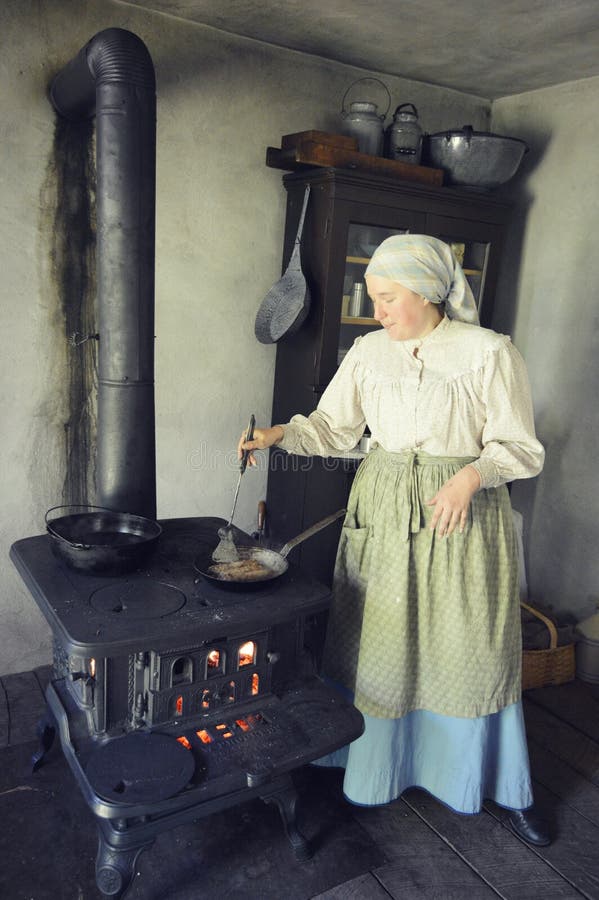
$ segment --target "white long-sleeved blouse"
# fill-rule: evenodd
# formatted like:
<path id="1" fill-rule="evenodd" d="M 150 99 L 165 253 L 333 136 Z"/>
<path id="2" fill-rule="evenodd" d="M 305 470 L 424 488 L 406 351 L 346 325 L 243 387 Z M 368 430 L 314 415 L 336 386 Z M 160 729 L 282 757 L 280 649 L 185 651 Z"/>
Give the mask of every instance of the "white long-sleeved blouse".
<path id="1" fill-rule="evenodd" d="M 317 409 L 308 417 L 296 415 L 283 428 L 285 434 L 279 446 L 291 454 L 333 456 L 355 448 L 367 424 L 372 434 L 372 442 L 391 452 L 421 451 L 438 456 L 476 457 L 472 464 L 480 474 L 482 488 L 495 487 L 518 478 L 535 477 L 542 469 L 545 453 L 535 434 L 531 395 L 524 361 L 508 337 L 493 331 L 444 317 L 437 327 L 421 340 L 392 341 L 383 329 L 356 339 L 323 395 Z"/>

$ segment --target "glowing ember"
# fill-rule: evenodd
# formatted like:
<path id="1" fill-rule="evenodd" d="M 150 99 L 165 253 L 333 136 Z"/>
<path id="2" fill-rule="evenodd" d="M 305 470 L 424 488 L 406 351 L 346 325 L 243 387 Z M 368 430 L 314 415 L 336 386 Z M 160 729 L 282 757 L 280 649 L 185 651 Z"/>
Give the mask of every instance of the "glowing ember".
<path id="1" fill-rule="evenodd" d="M 181 736 L 177 738 L 178 742 L 183 745 L 186 749 L 191 750 L 191 744 L 188 739 L 184 736 Z"/>
<path id="2" fill-rule="evenodd" d="M 224 732 L 222 735 L 223 738 L 230 738 L 233 736 L 232 732 L 228 731 L 230 732 Z"/>
<path id="3" fill-rule="evenodd" d="M 251 695 L 255 695 L 259 693 L 259 677 L 257 673 L 252 674 L 251 689 Z"/>
<path id="4" fill-rule="evenodd" d="M 256 646 L 253 641 L 249 641 L 240 646 L 238 654 L 238 663 L 239 667 L 253 664 L 255 660 Z"/>
<path id="5" fill-rule="evenodd" d="M 182 696 L 178 696 L 176 700 L 176 708 L 175 706 L 176 714 L 177 716 L 181 716 L 183 712 L 183 698 Z"/>
<path id="6" fill-rule="evenodd" d="M 217 730 L 223 730 L 227 729 L 228 726 L 225 724 L 220 723 L 222 724 L 218 724 L 215 726 Z"/>
<path id="7" fill-rule="evenodd" d="M 212 668 L 215 669 L 220 667 L 220 651 L 213 648 L 208 654 L 207 659 L 208 669 Z"/>
<path id="8" fill-rule="evenodd" d="M 202 699 L 201 704 L 202 708 L 209 708 L 210 704 L 210 691 L 208 690 L 204 690 L 202 694 Z"/>
<path id="9" fill-rule="evenodd" d="M 208 744 L 212 742 L 212 738 L 206 730 L 200 730 L 196 732 L 198 737 L 204 744 Z"/>
<path id="10" fill-rule="evenodd" d="M 250 726 L 246 720 L 242 719 L 237 719 L 239 720 L 235 720 L 237 725 L 242 731 L 246 732 L 250 730 Z"/>

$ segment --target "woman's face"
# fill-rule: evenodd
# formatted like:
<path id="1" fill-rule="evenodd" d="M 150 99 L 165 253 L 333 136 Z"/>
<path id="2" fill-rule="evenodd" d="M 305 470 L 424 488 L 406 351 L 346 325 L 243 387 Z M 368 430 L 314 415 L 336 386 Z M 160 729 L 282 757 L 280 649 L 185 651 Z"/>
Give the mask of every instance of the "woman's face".
<path id="1" fill-rule="evenodd" d="M 438 308 L 423 297 L 400 284 L 380 276 L 369 275 L 365 277 L 368 293 L 374 304 L 374 317 L 386 330 L 391 339 L 399 341 L 422 337 L 434 329 L 443 316 Z"/>

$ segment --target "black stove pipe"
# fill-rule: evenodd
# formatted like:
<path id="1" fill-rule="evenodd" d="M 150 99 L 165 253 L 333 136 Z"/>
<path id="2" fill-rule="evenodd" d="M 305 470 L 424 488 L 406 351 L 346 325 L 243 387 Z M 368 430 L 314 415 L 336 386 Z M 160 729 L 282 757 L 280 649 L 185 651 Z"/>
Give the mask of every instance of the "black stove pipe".
<path id="1" fill-rule="evenodd" d="M 113 28 L 97 33 L 56 76 L 51 87 L 51 101 L 58 114 L 74 121 L 96 115 L 97 221 L 97 263 L 99 352 L 98 357 L 98 422 L 96 480 L 98 505 L 155 519 L 156 515 L 156 480 L 154 398 L 154 297 L 156 118 L 155 73 L 150 55 L 142 40 L 129 31 Z"/>

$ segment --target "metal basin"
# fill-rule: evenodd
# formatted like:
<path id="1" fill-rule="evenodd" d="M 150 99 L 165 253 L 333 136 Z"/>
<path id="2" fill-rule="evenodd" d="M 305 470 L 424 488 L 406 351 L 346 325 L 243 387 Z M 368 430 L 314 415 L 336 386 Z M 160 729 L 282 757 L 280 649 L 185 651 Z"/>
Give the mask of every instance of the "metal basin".
<path id="1" fill-rule="evenodd" d="M 474 131 L 471 126 L 465 126 L 460 130 L 451 130 L 425 136 L 423 147 L 423 154 L 428 165 L 445 170 L 447 184 L 483 190 L 490 190 L 507 182 L 516 172 L 529 147 L 523 140 L 491 133 Z"/>

